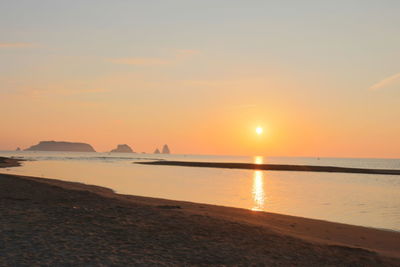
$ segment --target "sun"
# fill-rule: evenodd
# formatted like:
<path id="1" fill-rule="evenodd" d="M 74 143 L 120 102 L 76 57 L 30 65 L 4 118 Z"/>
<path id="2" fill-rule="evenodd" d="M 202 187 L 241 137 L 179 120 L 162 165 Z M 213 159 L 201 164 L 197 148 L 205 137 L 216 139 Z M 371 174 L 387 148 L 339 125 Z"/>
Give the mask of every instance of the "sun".
<path id="1" fill-rule="evenodd" d="M 261 127 L 257 127 L 255 130 L 257 135 L 261 135 L 263 132 L 263 128 Z"/>

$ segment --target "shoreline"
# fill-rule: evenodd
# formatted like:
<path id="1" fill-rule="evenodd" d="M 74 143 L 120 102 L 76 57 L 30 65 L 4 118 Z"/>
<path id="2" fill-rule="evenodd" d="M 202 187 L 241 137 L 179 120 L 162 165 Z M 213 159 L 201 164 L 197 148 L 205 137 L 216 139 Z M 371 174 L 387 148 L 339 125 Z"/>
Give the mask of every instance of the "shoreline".
<path id="1" fill-rule="evenodd" d="M 278 214 L 189 202 L 118 194 L 107 188 L 96 186 L 50 179 L 4 174 L 0 174 L 1 194 L 3 216 L 1 222 L 9 232 L 3 230 L 1 234 L 5 237 L 5 247 L 15 249 L 8 258 L 7 253 L 0 257 L 8 263 L 14 257 L 29 260 L 28 252 L 53 249 L 43 245 L 34 245 L 29 243 L 29 237 L 43 224 L 42 232 L 54 242 L 72 243 L 63 249 L 81 255 L 73 263 L 89 262 L 85 255 L 97 255 L 105 247 L 111 246 L 115 253 L 106 257 L 117 258 L 109 264 L 122 263 L 128 255 L 136 264 L 148 264 L 156 262 L 160 264 L 172 263 L 179 264 L 239 264 L 260 263 L 305 266 L 320 263 L 331 265 L 395 266 L 400 264 L 400 233 L 396 232 Z M 58 249 L 47 259 L 49 263 L 67 263 Z M 83 255 L 81 246 L 74 241 L 79 236 L 80 242 L 85 242 L 88 232 L 90 237 L 103 243 L 90 242 Z M 15 255 L 15 250 L 21 247 L 22 242 L 25 255 Z M 25 229 L 25 235 L 16 236 L 20 229 Z M 59 234 L 60 232 L 75 233 L 71 236 Z M 39 224 L 34 223 L 36 217 L 40 217 Z M 136 237 L 144 232 L 148 234 L 144 237 Z M 71 220 L 72 227 L 64 222 Z M 53 229 L 54 233 L 47 233 L 48 229 Z M 170 250 L 169 246 L 175 247 L 174 251 Z M 132 247 L 126 251 L 127 244 Z M 38 257 L 37 262 L 44 263 Z M 54 225 L 54 220 L 60 223 Z M 147 247 L 144 252 L 141 247 Z"/>
<path id="2" fill-rule="evenodd" d="M 305 165 L 272 164 L 243 163 L 223 162 L 204 162 L 182 161 L 177 161 L 157 160 L 159 161 L 141 162 L 134 162 L 135 164 L 150 165 L 176 166 L 191 167 L 217 168 L 238 169 L 258 170 L 281 171 L 290 171 L 313 172 L 320 172 L 343 173 L 371 174 L 392 175 L 400 175 L 400 170 L 392 169 L 375 169 L 357 168 L 345 167 L 327 166 Z"/>

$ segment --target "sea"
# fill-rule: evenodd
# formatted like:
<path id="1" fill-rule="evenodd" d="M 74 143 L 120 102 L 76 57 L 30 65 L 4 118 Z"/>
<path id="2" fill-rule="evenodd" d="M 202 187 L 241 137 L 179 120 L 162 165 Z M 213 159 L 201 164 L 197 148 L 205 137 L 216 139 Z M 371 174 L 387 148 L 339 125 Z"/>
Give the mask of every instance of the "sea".
<path id="1" fill-rule="evenodd" d="M 249 156 L 178 155 L 118 153 L 100 153 L 13 151 L 0 151 L 0 156 L 26 159 L 20 167 L 0 169 L 0 173 L 23 175 L 63 180 L 107 187 L 118 193 L 210 204 L 248 209 L 257 212 L 270 212 L 369 227 L 396 231 L 400 231 L 400 175 L 390 175 L 280 171 L 245 170 L 172 166 L 142 165 L 136 163 L 146 161 L 165 160 L 216 162 L 235 162 L 250 163 L 312 165 L 386 169 L 400 169 L 400 159 L 342 158 L 273 157 Z"/>

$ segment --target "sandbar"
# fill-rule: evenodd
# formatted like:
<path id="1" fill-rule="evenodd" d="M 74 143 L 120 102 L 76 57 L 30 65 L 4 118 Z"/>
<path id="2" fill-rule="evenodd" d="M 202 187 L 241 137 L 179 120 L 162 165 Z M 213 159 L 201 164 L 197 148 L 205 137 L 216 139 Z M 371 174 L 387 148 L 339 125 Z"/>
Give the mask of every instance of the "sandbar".
<path id="1" fill-rule="evenodd" d="M 345 167 L 329 166 L 303 165 L 272 164 L 243 163 L 221 162 L 202 162 L 180 161 L 175 161 L 160 160 L 156 161 L 152 161 L 134 162 L 135 164 L 154 165 L 176 166 L 193 167 L 218 168 L 241 169 L 259 170 L 282 171 L 322 172 L 347 173 L 377 174 L 390 175 L 400 175 L 400 169 L 378 169 L 356 168 Z"/>

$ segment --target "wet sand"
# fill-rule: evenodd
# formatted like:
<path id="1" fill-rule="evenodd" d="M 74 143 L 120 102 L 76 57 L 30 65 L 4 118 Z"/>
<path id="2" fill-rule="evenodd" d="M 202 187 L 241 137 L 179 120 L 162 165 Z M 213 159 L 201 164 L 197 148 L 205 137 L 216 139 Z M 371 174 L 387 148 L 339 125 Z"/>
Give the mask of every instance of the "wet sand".
<path id="1" fill-rule="evenodd" d="M 308 266 L 400 266 L 400 233 L 283 215 L 195 203 L 117 194 L 107 188 L 49 179 L 0 174 L 0 252 L 0 263 L 5 266 L 42 265 L 77 265 L 81 266 L 112 265 L 120 266 L 135 265 L 225 265 Z"/>
<path id="2" fill-rule="evenodd" d="M 347 167 L 325 166 L 301 165 L 270 164 L 245 163 L 215 162 L 201 162 L 179 161 L 174 161 L 158 160 L 160 161 L 140 162 L 135 162 L 136 164 L 153 165 L 177 166 L 192 167 L 219 168 L 242 169 L 259 170 L 282 171 L 294 171 L 317 172 L 323 172 L 346 173 L 353 173 L 372 174 L 395 175 L 400 175 L 400 170 L 384 169 L 376 169 L 354 168 Z"/>

